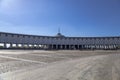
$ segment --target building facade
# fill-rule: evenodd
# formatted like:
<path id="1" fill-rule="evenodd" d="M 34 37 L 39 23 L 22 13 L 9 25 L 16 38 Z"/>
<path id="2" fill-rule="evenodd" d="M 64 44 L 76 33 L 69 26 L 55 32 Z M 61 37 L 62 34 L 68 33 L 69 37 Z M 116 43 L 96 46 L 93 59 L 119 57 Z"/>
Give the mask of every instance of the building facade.
<path id="1" fill-rule="evenodd" d="M 22 34 L 8 33 L 4 32 L 0 32 L 0 48 L 3 49 L 44 49 L 59 50 L 59 49 L 64 50 L 74 49 L 75 50 L 90 49 L 94 50 L 92 49 L 120 49 L 120 36 L 108 37 L 67 37 L 63 35 L 60 33 L 59 33 L 55 36 L 44 36 L 32 35 Z"/>

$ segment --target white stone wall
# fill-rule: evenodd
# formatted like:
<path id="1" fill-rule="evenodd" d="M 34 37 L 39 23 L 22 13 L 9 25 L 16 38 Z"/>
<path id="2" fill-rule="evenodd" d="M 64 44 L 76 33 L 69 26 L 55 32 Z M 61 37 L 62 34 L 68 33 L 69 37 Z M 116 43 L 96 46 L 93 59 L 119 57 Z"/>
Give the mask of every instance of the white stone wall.
<path id="1" fill-rule="evenodd" d="M 68 45 L 94 45 L 92 44 L 101 45 L 106 44 L 110 45 L 111 43 L 111 45 L 115 44 L 120 45 L 120 37 L 61 37 L 63 38 L 56 37 L 52 36 L 54 37 L 46 36 L 41 36 L 25 35 L 18 34 L 4 33 L 0 33 L 0 43 L 6 43 L 21 44 L 53 44 Z"/>

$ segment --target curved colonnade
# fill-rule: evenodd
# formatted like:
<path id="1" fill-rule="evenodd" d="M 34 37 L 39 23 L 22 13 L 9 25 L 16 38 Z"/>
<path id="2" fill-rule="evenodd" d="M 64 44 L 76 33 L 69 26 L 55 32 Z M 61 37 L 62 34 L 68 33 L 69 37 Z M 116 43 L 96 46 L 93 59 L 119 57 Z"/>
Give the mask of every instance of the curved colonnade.
<path id="1" fill-rule="evenodd" d="M 62 50 L 68 49 L 66 50 L 73 49 L 77 50 L 88 49 L 120 49 L 120 36 L 110 37 L 67 37 L 59 35 L 60 36 L 42 36 L 34 35 L 18 34 L 12 33 L 0 32 L 0 48 L 3 49 L 51 49 L 55 50 L 64 49 Z"/>

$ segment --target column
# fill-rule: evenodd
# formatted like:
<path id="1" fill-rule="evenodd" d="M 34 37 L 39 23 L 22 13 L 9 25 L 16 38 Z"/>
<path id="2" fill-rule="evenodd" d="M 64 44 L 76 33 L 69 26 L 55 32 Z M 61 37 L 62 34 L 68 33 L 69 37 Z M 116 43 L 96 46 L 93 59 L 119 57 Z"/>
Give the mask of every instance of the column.
<path id="1" fill-rule="evenodd" d="M 71 45 L 69 45 L 69 49 L 71 49 Z"/>
<path id="2" fill-rule="evenodd" d="M 80 45 L 76 45 L 78 46 L 78 51 L 80 49 Z"/>
<path id="3" fill-rule="evenodd" d="M 16 44 L 16 48 L 19 48 L 19 44 Z"/>
<path id="4" fill-rule="evenodd" d="M 10 48 L 12 48 L 12 43 L 10 43 Z"/>
<path id="5" fill-rule="evenodd" d="M 21 48 L 24 48 L 24 44 L 21 44 Z"/>
<path id="6" fill-rule="evenodd" d="M 60 49 L 63 49 L 63 47 L 64 46 L 60 45 Z"/>
<path id="7" fill-rule="evenodd" d="M 53 49 L 53 45 L 51 44 L 52 45 L 48 45 L 50 46 L 49 49 Z"/>
<path id="8" fill-rule="evenodd" d="M 7 48 L 7 43 L 4 43 L 4 48 Z"/>
<path id="9" fill-rule="evenodd" d="M 65 45 L 65 50 L 67 47 L 67 45 Z"/>
<path id="10" fill-rule="evenodd" d="M 56 45 L 56 49 L 58 49 L 58 45 Z"/>

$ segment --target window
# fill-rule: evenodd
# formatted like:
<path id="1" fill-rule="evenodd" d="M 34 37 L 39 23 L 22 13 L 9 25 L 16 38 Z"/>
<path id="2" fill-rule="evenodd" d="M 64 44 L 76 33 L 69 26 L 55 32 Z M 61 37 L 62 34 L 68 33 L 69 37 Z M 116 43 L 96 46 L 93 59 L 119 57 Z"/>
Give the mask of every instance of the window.
<path id="1" fill-rule="evenodd" d="M 40 39 L 39 35 L 38 38 L 39 39 Z"/>
<path id="2" fill-rule="evenodd" d="M 19 37 L 19 35 L 16 36 Z"/>
<path id="3" fill-rule="evenodd" d="M 9 34 L 5 34 L 6 38 L 8 35 Z"/>
<path id="4" fill-rule="evenodd" d="M 23 35 L 23 38 L 25 38 L 25 35 Z"/>
<path id="5" fill-rule="evenodd" d="M 31 36 L 28 36 L 29 39 Z"/>
<path id="6" fill-rule="evenodd" d="M 10 35 L 13 37 L 14 37 L 14 34 Z"/>
<path id="7" fill-rule="evenodd" d="M 32 37 L 35 39 L 35 36 Z"/>

